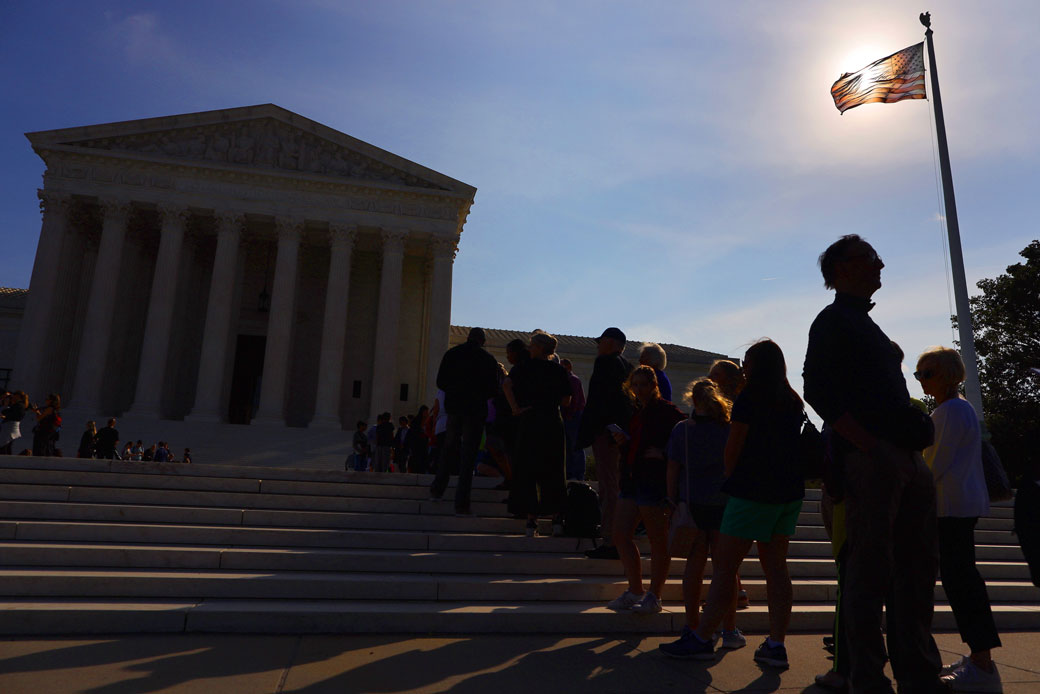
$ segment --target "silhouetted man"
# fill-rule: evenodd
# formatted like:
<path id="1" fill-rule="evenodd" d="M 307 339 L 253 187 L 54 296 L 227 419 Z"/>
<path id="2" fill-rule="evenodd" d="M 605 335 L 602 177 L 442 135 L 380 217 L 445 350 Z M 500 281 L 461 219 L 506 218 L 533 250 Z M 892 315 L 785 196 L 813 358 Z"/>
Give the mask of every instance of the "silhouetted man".
<path id="1" fill-rule="evenodd" d="M 931 631 L 938 553 L 935 491 L 932 475 L 919 453 L 932 442 L 934 431 L 929 418 L 911 404 L 896 347 L 868 315 L 873 305 L 869 298 L 880 288 L 883 263 L 874 249 L 857 235 L 847 235 L 830 246 L 818 259 L 826 287 L 836 290 L 834 302 L 822 310 L 811 326 L 803 374 L 805 398 L 833 431 L 832 448 L 835 462 L 844 477 L 847 537 L 846 577 L 840 607 L 848 635 L 851 690 L 857 694 L 892 693 L 891 683 L 884 674 L 885 646 L 882 634 L 882 608 L 887 604 L 888 652 L 900 692 L 944 692 L 937 678 L 942 664 Z"/>
<path id="2" fill-rule="evenodd" d="M 97 458 L 102 459 L 112 459 L 117 458 L 117 448 L 119 441 L 119 432 L 115 427 L 117 421 L 113 418 L 108 420 L 107 426 L 98 431 L 95 440 L 95 449 Z"/>
<path id="3" fill-rule="evenodd" d="M 586 405 L 579 430 L 578 445 L 582 447 L 592 446 L 595 460 L 601 511 L 601 533 L 605 541 L 603 545 L 585 553 L 591 558 L 619 558 L 612 537 L 614 512 L 619 492 L 619 449 L 607 427 L 612 424 L 626 429 L 632 413 L 631 400 L 624 390 L 624 385 L 633 366 L 621 355 L 627 340 L 625 334 L 617 327 L 609 327 L 597 339 L 598 353 L 590 379 Z"/>
<path id="4" fill-rule="evenodd" d="M 447 414 L 447 426 L 444 448 L 430 492 L 432 500 L 439 500 L 443 495 L 451 474 L 457 470 L 458 478 L 455 497 L 455 510 L 457 515 L 471 515 L 470 497 L 474 468 L 487 414 L 487 401 L 496 394 L 498 387 L 498 363 L 484 348 L 486 337 L 482 328 L 471 328 L 466 342 L 448 350 L 443 357 L 437 376 L 436 385 L 445 393 L 443 406 Z"/>

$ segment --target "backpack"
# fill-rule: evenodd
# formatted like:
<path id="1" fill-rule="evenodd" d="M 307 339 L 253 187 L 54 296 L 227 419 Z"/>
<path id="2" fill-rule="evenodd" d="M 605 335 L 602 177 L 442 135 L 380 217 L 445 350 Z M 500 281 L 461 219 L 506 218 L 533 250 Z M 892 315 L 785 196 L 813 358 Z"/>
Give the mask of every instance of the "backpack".
<path id="1" fill-rule="evenodd" d="M 564 518 L 564 534 L 569 537 L 586 538 L 593 538 L 598 537 L 601 518 L 598 494 L 587 484 L 575 481 L 568 484 Z"/>

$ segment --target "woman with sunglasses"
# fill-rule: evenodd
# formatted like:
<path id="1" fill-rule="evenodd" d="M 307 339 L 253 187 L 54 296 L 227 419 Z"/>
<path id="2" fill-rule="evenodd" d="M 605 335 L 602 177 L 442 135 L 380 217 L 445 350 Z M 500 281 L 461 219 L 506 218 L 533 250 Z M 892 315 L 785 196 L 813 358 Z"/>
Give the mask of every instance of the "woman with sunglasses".
<path id="1" fill-rule="evenodd" d="M 981 431 L 976 410 L 960 395 L 959 388 L 965 377 L 965 366 L 958 351 L 936 346 L 920 355 L 914 375 L 925 394 L 935 398 L 937 405 L 931 416 L 935 429 L 934 444 L 923 451 L 923 456 L 935 479 L 941 581 L 963 641 L 969 646 L 971 653 L 943 669 L 943 678 L 955 691 L 1002 692 L 1000 676 L 991 657 L 991 649 L 1001 646 L 984 581 L 976 568 L 974 531 L 979 518 L 989 512 L 989 499 L 981 459 Z"/>

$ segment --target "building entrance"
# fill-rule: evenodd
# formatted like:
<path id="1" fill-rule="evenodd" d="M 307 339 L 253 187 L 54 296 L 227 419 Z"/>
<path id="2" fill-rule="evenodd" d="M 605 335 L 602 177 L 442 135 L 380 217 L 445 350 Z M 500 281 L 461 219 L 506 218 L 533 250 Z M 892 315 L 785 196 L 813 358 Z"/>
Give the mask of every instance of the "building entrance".
<path id="1" fill-rule="evenodd" d="M 235 424 L 249 424 L 258 409 L 266 343 L 266 336 L 238 335 L 229 401 L 228 422 Z"/>

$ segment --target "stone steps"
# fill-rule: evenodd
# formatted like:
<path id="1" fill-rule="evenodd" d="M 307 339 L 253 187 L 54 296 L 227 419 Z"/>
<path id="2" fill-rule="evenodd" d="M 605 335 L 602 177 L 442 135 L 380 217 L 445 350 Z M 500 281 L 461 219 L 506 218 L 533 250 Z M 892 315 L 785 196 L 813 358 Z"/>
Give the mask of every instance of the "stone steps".
<path id="1" fill-rule="evenodd" d="M 575 634 L 678 633 L 686 620 L 681 606 L 675 603 L 665 603 L 663 612 L 653 615 L 614 613 L 598 603 L 543 602 L 413 601 L 287 600 L 114 600 L 74 599 L 55 601 L 28 598 L 0 600 L 0 633 L 41 634 L 90 634 L 191 632 L 246 633 L 503 633 L 556 633 Z M 793 630 L 821 632 L 829 630 L 833 620 L 833 603 L 798 604 Z M 1028 605 L 992 605 L 1001 630 L 1036 629 L 1038 609 Z M 754 605 L 738 614 L 738 625 L 748 633 L 768 631 L 768 613 L 765 605 Z M 956 625 L 948 605 L 936 605 L 933 623 L 936 630 L 956 630 Z"/>
<path id="2" fill-rule="evenodd" d="M 366 529 L 293 528 L 256 526 L 190 525 L 171 523 L 115 523 L 76 521 L 66 521 L 34 521 L 0 522 L 0 539 L 16 539 L 20 541 L 112 542 L 268 546 L 298 546 L 316 548 L 384 548 L 441 551 L 449 551 L 578 554 L 593 547 L 592 540 L 560 537 L 538 537 L 470 532 L 395 531 L 376 528 Z M 831 560 L 830 542 L 823 540 L 800 540 L 796 537 L 789 544 L 789 557 Z M 1013 544 L 976 545 L 978 561 L 1024 561 L 1020 548 Z M 643 537 L 636 541 L 645 553 L 649 545 Z M 542 530 L 548 530 L 548 521 L 542 521 Z M 753 547 L 749 556 L 756 556 L 757 550 Z M 480 519 L 452 519 L 471 521 Z"/>
<path id="3" fill-rule="evenodd" d="M 443 502 L 428 501 L 429 476 L 293 469 L 0 457 L 0 596 L 0 633 L 86 633 L 188 631 L 288 632 L 342 631 L 515 632 L 673 632 L 682 625 L 681 576 L 686 562 L 674 560 L 664 594 L 667 610 L 655 616 L 616 615 L 603 606 L 624 589 L 619 561 L 587 560 L 581 552 L 593 546 L 591 540 L 524 536 L 524 521 L 507 517 L 495 480 L 475 479 L 472 517 L 455 517 L 450 490 Z M 977 552 L 1001 628 L 1040 628 L 1040 591 L 1033 587 L 1011 529 L 1011 504 L 999 504 L 976 530 Z M 819 490 L 808 490 L 788 561 L 795 588 L 794 630 L 829 629 L 836 587 L 835 571 L 819 511 Z M 765 586 L 760 566 L 751 558 L 740 570 L 753 605 L 737 617 L 742 628 L 756 630 L 766 627 Z M 937 628 L 954 628 L 941 587 L 937 587 Z M 649 574 L 646 539 L 641 539 L 645 575 Z M 539 531 L 549 532 L 549 521 L 543 518 Z"/>
<path id="4" fill-rule="evenodd" d="M 0 595 L 11 597 L 93 597 L 289 599 L 408 600 L 556 601 L 606 603 L 624 591 L 627 583 L 619 576 L 464 574 L 383 573 L 364 571 L 342 572 L 197 570 L 93 569 L 56 567 L 47 569 L 11 567 L 0 569 Z M 1028 581 L 995 581 L 986 582 L 990 600 L 1000 603 L 1028 603 L 1036 601 L 1036 588 Z M 794 578 L 794 601 L 801 603 L 835 601 L 837 594 L 836 580 Z M 765 579 L 747 578 L 742 582 L 752 602 L 766 601 Z M 681 578 L 668 579 L 661 596 L 664 601 L 682 602 Z M 941 586 L 936 586 L 936 600 L 946 600 Z"/>
<path id="5" fill-rule="evenodd" d="M 231 546 L 37 542 L 0 542 L 0 567 L 20 566 L 149 569 L 163 568 L 262 571 L 326 571 L 341 572 L 359 570 L 381 573 L 406 573 L 501 574 L 511 576 L 574 575 L 619 577 L 619 565 L 616 561 L 588 559 L 575 553 L 428 551 L 377 549 L 340 549 L 293 547 L 235 547 Z M 837 575 L 834 563 L 828 558 L 792 557 L 788 563 L 790 575 L 796 578 L 832 579 Z M 986 580 L 1028 581 L 1030 577 L 1026 563 L 1011 561 L 979 561 L 978 568 Z M 741 566 L 741 576 L 758 579 L 764 575 L 757 560 L 749 559 Z M 685 569 L 685 559 L 672 559 L 669 576 L 681 577 Z M 649 572 L 649 557 L 643 556 L 644 571 Z M 710 559 L 705 574 L 711 575 Z"/>

